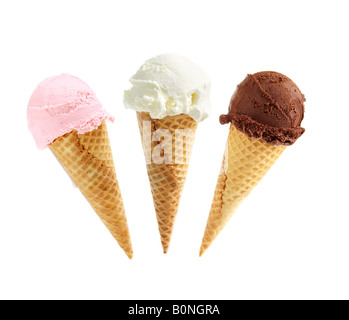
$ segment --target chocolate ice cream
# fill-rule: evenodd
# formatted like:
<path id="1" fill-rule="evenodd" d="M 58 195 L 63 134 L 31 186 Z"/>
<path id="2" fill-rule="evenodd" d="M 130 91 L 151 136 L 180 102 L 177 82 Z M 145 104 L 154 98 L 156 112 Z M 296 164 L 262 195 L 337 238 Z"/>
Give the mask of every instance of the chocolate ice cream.
<path id="1" fill-rule="evenodd" d="M 304 133 L 305 129 L 300 126 L 304 116 L 304 107 L 305 97 L 293 81 L 284 75 L 276 72 L 268 71 L 248 75 L 238 86 L 230 101 L 229 110 L 228 114 L 219 116 L 221 124 L 225 124 L 231 122 L 235 125 L 237 129 L 243 132 L 252 138 L 261 139 L 270 144 L 275 145 L 291 145 Z"/>

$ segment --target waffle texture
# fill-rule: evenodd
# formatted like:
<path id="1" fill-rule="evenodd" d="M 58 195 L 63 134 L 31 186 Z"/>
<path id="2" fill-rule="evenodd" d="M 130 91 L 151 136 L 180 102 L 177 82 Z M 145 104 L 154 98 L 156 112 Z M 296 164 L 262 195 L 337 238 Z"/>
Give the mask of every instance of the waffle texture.
<path id="1" fill-rule="evenodd" d="M 50 148 L 60 163 L 103 222 L 129 258 L 133 258 L 133 252 L 124 207 L 114 165 L 106 123 L 104 121 L 99 128 L 86 134 L 78 135 L 76 131 L 67 134 L 55 140 L 50 146 Z"/>
<path id="2" fill-rule="evenodd" d="M 137 112 L 137 118 L 142 139 L 144 151 L 147 163 L 147 169 L 161 238 L 164 253 L 167 253 L 182 192 L 186 177 L 197 127 L 197 122 L 189 116 L 184 114 L 173 116 L 168 116 L 162 119 L 152 119 L 148 112 Z M 163 140 L 160 136 L 166 136 Z"/>
<path id="3" fill-rule="evenodd" d="M 220 173 L 218 179 L 210 212 L 200 251 L 200 257 L 205 252 L 228 222 L 238 207 L 249 194 L 252 189 L 258 184 L 286 148 L 285 146 L 273 146 L 261 140 L 249 138 L 246 134 L 238 130 L 231 124 Z"/>

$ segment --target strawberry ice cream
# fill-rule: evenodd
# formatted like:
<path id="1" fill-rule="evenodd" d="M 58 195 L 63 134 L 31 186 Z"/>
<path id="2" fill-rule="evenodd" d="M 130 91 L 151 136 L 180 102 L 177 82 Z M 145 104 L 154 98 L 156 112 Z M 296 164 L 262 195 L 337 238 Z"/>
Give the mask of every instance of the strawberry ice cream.
<path id="1" fill-rule="evenodd" d="M 43 81 L 37 86 L 30 99 L 27 112 L 29 129 L 33 136 L 39 149 L 43 149 L 47 147 L 56 139 L 75 130 L 80 134 L 90 132 L 98 128 L 104 120 L 114 121 L 113 117 L 103 110 L 102 105 L 91 88 L 84 82 L 78 78 L 68 74 L 61 74 L 61 75 L 48 78 Z"/>
<path id="2" fill-rule="evenodd" d="M 114 238 L 130 259 L 134 256 L 124 207 L 120 189 L 117 179 L 106 122 L 114 119 L 102 107 L 93 90 L 80 79 L 68 74 L 63 74 L 46 79 L 37 86 L 30 99 L 27 112 L 29 128 L 39 149 L 49 148 L 72 180 L 108 229 Z"/>

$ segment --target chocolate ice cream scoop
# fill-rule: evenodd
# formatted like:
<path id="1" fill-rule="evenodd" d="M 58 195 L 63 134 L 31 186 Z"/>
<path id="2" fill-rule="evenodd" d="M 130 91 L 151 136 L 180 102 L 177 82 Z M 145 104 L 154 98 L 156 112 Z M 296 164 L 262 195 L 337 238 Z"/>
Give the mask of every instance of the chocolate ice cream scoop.
<path id="1" fill-rule="evenodd" d="M 224 124 L 231 122 L 235 125 L 237 129 L 243 132 L 252 138 L 261 139 L 270 144 L 275 145 L 291 145 L 304 133 L 305 129 L 300 126 L 304 116 L 304 106 L 305 98 L 295 83 L 290 79 L 284 75 L 276 72 L 267 71 L 248 75 L 238 86 L 230 101 L 229 110 L 228 115 L 220 115 L 220 122 Z"/>

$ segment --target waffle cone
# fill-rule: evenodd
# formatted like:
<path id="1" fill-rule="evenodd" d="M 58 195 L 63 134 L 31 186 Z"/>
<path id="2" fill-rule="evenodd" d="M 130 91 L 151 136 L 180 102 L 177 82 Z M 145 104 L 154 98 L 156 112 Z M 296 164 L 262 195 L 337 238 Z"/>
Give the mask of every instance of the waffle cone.
<path id="1" fill-rule="evenodd" d="M 91 132 L 80 135 L 75 131 L 67 134 L 55 140 L 50 146 L 50 148 L 60 163 L 103 222 L 129 258 L 131 259 L 133 255 L 132 247 L 124 208 L 120 190 L 116 175 L 109 139 L 106 123 L 104 121 L 99 128 Z"/>
<path id="2" fill-rule="evenodd" d="M 174 223 L 187 173 L 191 153 L 195 137 L 197 122 L 189 116 L 184 114 L 173 116 L 168 116 L 162 119 L 152 119 L 148 113 L 144 112 L 137 112 L 137 118 L 143 143 L 143 147 L 147 164 L 147 169 L 160 233 L 164 254 L 168 251 L 169 246 Z M 165 132 L 158 129 L 165 129 L 170 135 L 170 139 L 161 140 L 160 136 Z M 172 150 L 172 154 L 165 152 Z M 158 152 L 163 149 L 165 153 Z"/>
<path id="3" fill-rule="evenodd" d="M 200 251 L 200 257 L 205 252 L 228 222 L 238 207 L 249 194 L 252 189 L 258 184 L 286 148 L 285 146 L 273 146 L 261 140 L 249 138 L 246 134 L 238 130 L 231 124 L 227 143 L 220 173 L 218 179 L 210 212 Z"/>

